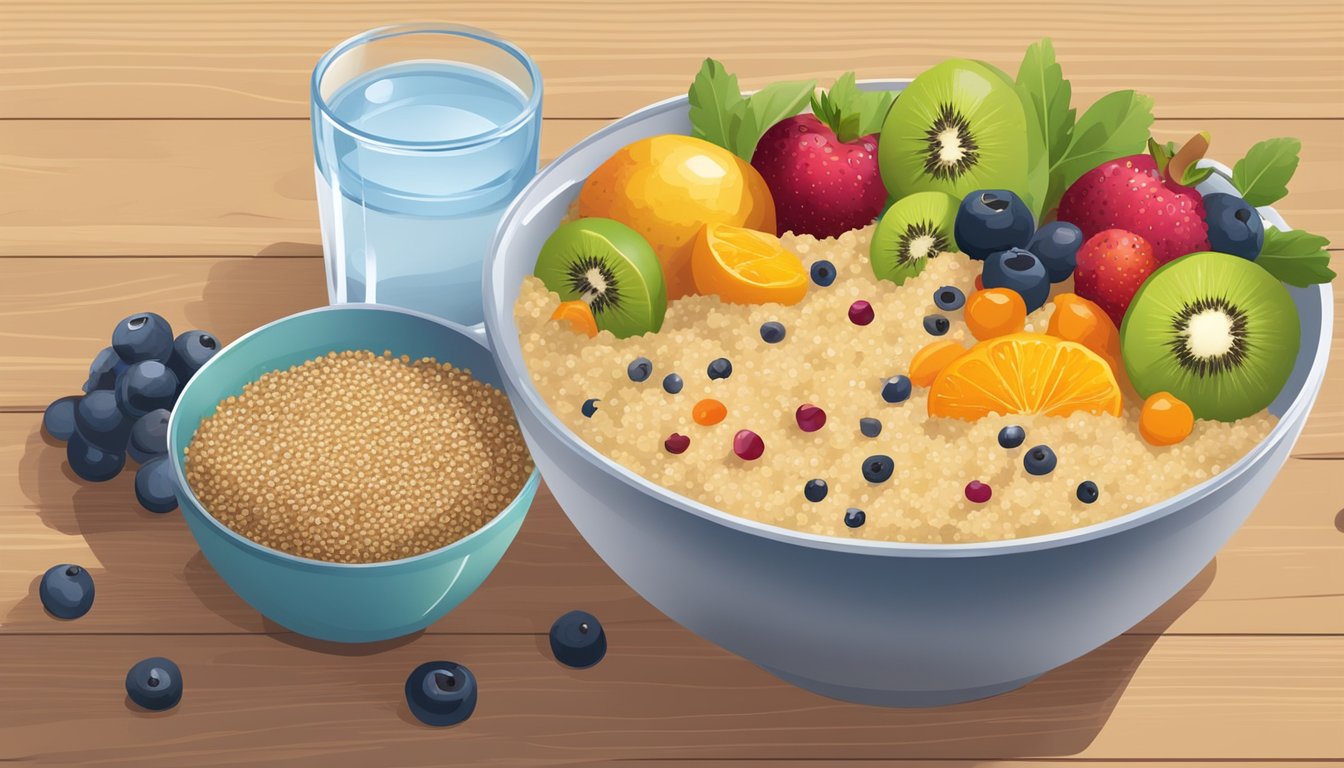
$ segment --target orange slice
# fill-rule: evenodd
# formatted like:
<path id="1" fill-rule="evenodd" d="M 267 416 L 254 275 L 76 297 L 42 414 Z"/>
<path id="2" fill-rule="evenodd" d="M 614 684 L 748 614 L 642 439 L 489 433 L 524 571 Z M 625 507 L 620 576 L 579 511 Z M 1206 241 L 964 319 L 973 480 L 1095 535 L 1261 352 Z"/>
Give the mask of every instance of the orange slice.
<path id="1" fill-rule="evenodd" d="M 928 415 L 972 421 L 990 414 L 1040 413 L 1049 416 L 1065 416 L 1079 411 L 1120 416 L 1122 407 L 1122 393 L 1107 361 L 1083 345 L 1044 334 L 1018 333 L 983 341 L 945 367 L 929 388 Z"/>
<path id="2" fill-rule="evenodd" d="M 934 341 L 920 349 L 912 358 L 909 368 L 909 377 L 915 386 L 928 387 L 935 381 L 940 372 L 954 361 L 967 353 L 966 349 L 958 343 L 948 340 Z"/>
<path id="3" fill-rule="evenodd" d="M 1107 361 L 1124 391 L 1127 377 L 1121 356 L 1119 331 L 1109 316 L 1096 303 L 1072 293 L 1061 293 L 1053 298 L 1054 310 L 1049 320 L 1047 334 L 1064 340 L 1076 342 L 1085 346 Z"/>
<path id="4" fill-rule="evenodd" d="M 565 322 L 574 332 L 594 338 L 598 333 L 598 328 L 592 310 L 585 301 L 579 300 L 560 302 L 550 319 Z"/>
<path id="5" fill-rule="evenodd" d="M 694 244 L 691 260 L 692 273 L 697 291 L 702 294 L 717 295 L 726 302 L 740 304 L 795 304 L 805 296 L 808 285 L 807 270 L 797 256 L 785 249 L 774 234 L 726 224 L 709 223 L 702 229 Z"/>

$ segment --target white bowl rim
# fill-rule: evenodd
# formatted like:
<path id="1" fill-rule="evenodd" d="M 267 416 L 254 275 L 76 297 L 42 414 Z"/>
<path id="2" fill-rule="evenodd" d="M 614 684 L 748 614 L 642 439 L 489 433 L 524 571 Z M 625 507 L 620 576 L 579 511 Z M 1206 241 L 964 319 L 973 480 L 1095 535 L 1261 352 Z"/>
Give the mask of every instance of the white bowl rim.
<path id="1" fill-rule="evenodd" d="M 1245 473 L 1260 458 L 1284 440 L 1298 418 L 1305 418 L 1324 375 L 1332 338 L 1333 312 L 1331 284 L 1314 285 L 1321 303 L 1321 331 L 1305 381 L 1267 436 L 1224 470 L 1206 480 L 1160 502 L 1099 523 L 1038 536 L 978 542 L 942 544 L 856 539 L 813 534 L 750 520 L 683 496 L 635 473 L 592 448 L 583 439 L 556 418 L 536 388 L 522 359 L 512 307 L 499 308 L 494 287 L 503 282 L 503 254 L 512 241 L 515 221 L 525 223 L 532 217 L 523 209 L 532 189 L 618 126 L 627 126 L 688 104 L 686 95 L 678 95 L 649 105 L 615 121 L 575 144 L 542 169 L 505 210 L 491 243 L 484 275 L 483 296 L 489 341 L 502 373 L 517 386 L 517 396 L 534 412 L 547 432 L 600 472 L 611 475 L 630 488 L 704 520 L 753 536 L 806 548 L 879 557 L 950 558 L 1011 555 L 1083 543 L 1147 524 L 1189 507 Z M 889 89 L 893 85 L 911 83 L 909 77 L 859 80 L 871 89 Z M 505 316 L 513 333 L 504 339 L 495 339 L 491 319 Z M 1277 224 L 1285 222 L 1272 207 L 1260 208 Z M 1207 163 L 1229 178 L 1230 170 L 1220 163 Z"/>

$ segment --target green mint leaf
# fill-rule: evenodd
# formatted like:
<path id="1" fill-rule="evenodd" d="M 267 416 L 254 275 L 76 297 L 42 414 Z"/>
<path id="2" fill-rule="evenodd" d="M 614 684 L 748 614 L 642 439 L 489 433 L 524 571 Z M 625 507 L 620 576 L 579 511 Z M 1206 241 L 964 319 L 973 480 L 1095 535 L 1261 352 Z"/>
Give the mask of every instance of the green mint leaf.
<path id="1" fill-rule="evenodd" d="M 741 107 L 743 100 L 736 76 L 728 73 L 719 61 L 707 57 L 688 90 L 692 135 L 733 151 L 733 134 L 731 126 L 734 112 Z"/>
<path id="2" fill-rule="evenodd" d="M 818 113 L 815 100 L 813 110 L 817 117 L 833 131 L 841 142 L 849 142 L 863 136 L 879 132 L 895 97 L 893 93 L 886 91 L 863 91 L 857 87 L 855 75 L 853 71 L 842 74 L 827 92 L 819 98 L 826 110 Z"/>
<path id="3" fill-rule="evenodd" d="M 1329 266 L 1330 255 L 1325 249 L 1329 243 L 1328 239 L 1300 230 L 1282 231 L 1271 226 L 1265 229 L 1265 240 L 1261 253 L 1255 261 L 1276 278 L 1283 282 L 1300 287 L 1330 282 L 1336 276 Z"/>
<path id="4" fill-rule="evenodd" d="M 1126 89 L 1105 95 L 1085 111 L 1075 125 L 1069 146 L 1051 171 L 1061 179 L 1061 189 L 1065 189 L 1086 172 L 1109 160 L 1144 151 L 1153 119 L 1151 98 Z"/>
<path id="5" fill-rule="evenodd" d="M 1287 193 L 1286 186 L 1298 166 L 1301 142 L 1292 138 L 1276 138 L 1259 142 L 1250 149 L 1245 157 L 1236 163 L 1233 169 L 1232 182 L 1251 206 L 1269 205 L 1283 198 Z"/>
<path id="6" fill-rule="evenodd" d="M 1213 168 L 1209 167 L 1198 167 L 1193 164 L 1187 167 L 1179 182 L 1182 186 L 1193 187 L 1207 179 L 1213 172 Z"/>
<path id="7" fill-rule="evenodd" d="M 1164 175 L 1167 167 L 1175 153 L 1174 147 L 1174 142 L 1170 142 L 1166 145 L 1161 145 L 1154 139 L 1150 137 L 1147 142 L 1148 152 L 1154 159 L 1159 174 Z"/>
<path id="8" fill-rule="evenodd" d="M 761 136 L 772 126 L 779 121 L 797 114 L 807 105 L 815 89 L 815 81 L 789 81 L 770 84 L 746 98 L 740 120 L 731 121 L 735 125 L 729 149 L 749 163 Z"/>
<path id="9" fill-rule="evenodd" d="M 1056 61 L 1052 41 L 1046 38 L 1028 47 L 1018 71 L 1016 86 L 1029 110 L 1029 119 L 1035 119 L 1040 127 L 1050 165 L 1055 166 L 1063 156 L 1070 142 L 1076 119 L 1076 110 L 1071 107 L 1071 84 L 1063 75 L 1061 67 Z"/>

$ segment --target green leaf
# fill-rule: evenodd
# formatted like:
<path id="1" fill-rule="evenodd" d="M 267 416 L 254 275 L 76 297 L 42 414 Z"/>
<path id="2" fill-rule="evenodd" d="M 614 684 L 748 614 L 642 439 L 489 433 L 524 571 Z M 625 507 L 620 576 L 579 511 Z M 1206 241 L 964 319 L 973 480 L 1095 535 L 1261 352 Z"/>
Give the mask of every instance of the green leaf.
<path id="1" fill-rule="evenodd" d="M 1337 275 L 1328 267 L 1330 256 L 1325 249 L 1329 243 L 1328 239 L 1300 230 L 1282 231 L 1273 227 L 1266 227 L 1264 245 L 1255 262 L 1282 282 L 1301 287 L 1330 282 Z"/>
<path id="2" fill-rule="evenodd" d="M 840 76 L 829 90 L 813 100 L 813 111 L 822 122 L 830 127 L 840 141 L 849 142 L 863 136 L 879 132 L 895 97 L 893 93 L 886 91 L 863 91 L 857 87 L 855 74 L 851 71 Z"/>
<path id="3" fill-rule="evenodd" d="M 1259 142 L 1250 149 L 1245 157 L 1236 163 L 1233 169 L 1232 181 L 1247 202 L 1253 206 L 1269 205 L 1283 198 L 1287 193 L 1287 184 L 1299 164 L 1300 141 L 1292 138 L 1275 138 Z"/>
<path id="4" fill-rule="evenodd" d="M 1057 173 L 1062 181 L 1061 189 L 1066 189 L 1083 174 L 1105 162 L 1120 157 L 1144 152 L 1153 118 L 1151 98 L 1127 89 L 1105 95 L 1085 111 L 1075 126 L 1069 146 L 1059 161 L 1052 168 L 1052 174 Z"/>
<path id="5" fill-rule="evenodd" d="M 1187 167 L 1179 182 L 1182 186 L 1193 187 L 1201 183 L 1213 173 L 1213 168 L 1209 167 L 1198 167 L 1193 164 Z"/>
<path id="6" fill-rule="evenodd" d="M 728 73 L 720 62 L 711 58 L 706 58 L 688 91 L 692 135 L 723 147 L 732 151 L 733 137 L 731 126 L 734 112 L 739 109 L 743 101 L 736 76 Z"/>
<path id="7" fill-rule="evenodd" d="M 729 149 L 749 163 L 761 136 L 772 126 L 779 121 L 797 114 L 807 105 L 815 88 L 815 81 L 787 81 L 769 84 L 747 98 L 739 117 L 731 121 L 733 127 Z"/>
<path id="8" fill-rule="evenodd" d="M 1071 83 L 1063 77 L 1061 66 L 1056 61 L 1052 41 L 1046 38 L 1028 47 L 1018 71 L 1016 86 L 1029 110 L 1029 119 L 1035 119 L 1040 127 L 1050 165 L 1055 166 L 1063 156 L 1069 144 L 1075 123 L 1076 110 L 1071 107 Z"/>

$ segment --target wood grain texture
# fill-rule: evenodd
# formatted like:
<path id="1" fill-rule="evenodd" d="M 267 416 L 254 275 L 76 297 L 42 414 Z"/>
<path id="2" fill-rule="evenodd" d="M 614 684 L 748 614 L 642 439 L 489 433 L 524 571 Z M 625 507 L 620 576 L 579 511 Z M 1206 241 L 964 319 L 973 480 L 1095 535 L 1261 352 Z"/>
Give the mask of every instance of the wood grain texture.
<path id="1" fill-rule="evenodd" d="M 865 77 L 909 77 L 951 55 L 983 59 L 1015 72 L 1026 45 L 1043 36 L 1053 36 L 1077 103 L 1086 105 L 1110 90 L 1134 88 L 1157 98 L 1157 114 L 1168 117 L 1344 117 L 1344 46 L 1344 7 L 1336 0 L 1278 2 L 1268 14 L 1263 3 L 1240 0 L 1210 6 L 1142 0 L 1124 3 L 976 2 L 903 3 L 827 2 L 824 15 L 814 5 L 706 0 L 490 3 L 430 0 L 385 2 L 96 3 L 85 0 L 8 0 L 0 9 L 0 114 L 9 117 L 302 117 L 308 114 L 308 79 L 320 53 L 356 32 L 394 22 L 439 19 L 482 26 L 517 42 L 536 59 L 545 79 L 547 116 L 612 117 L 684 90 L 703 57 L 721 57 L 749 89 L 777 79 L 820 78 L 824 84 L 848 68 Z M 1121 32 L 1142 24 L 1142 39 Z"/>
<path id="2" fill-rule="evenodd" d="M 288 256 L 321 254 L 311 155 L 311 135 L 306 121 L 232 121 L 0 121 L 0 256 L 47 255 L 171 255 Z M 1213 156 L 1235 160 L 1255 142 L 1273 136 L 1296 136 L 1303 140 L 1303 161 L 1280 210 L 1291 224 L 1330 238 L 1344 248 L 1344 224 L 1333 201 L 1344 199 L 1344 121 L 1288 121 L 1163 121 L 1153 130 L 1157 139 L 1183 141 L 1202 128 L 1214 135 Z M 598 120 L 545 122 L 541 155 L 548 160 L 606 123 Z M 127 183 L 134 181 L 134 193 L 127 194 Z"/>

